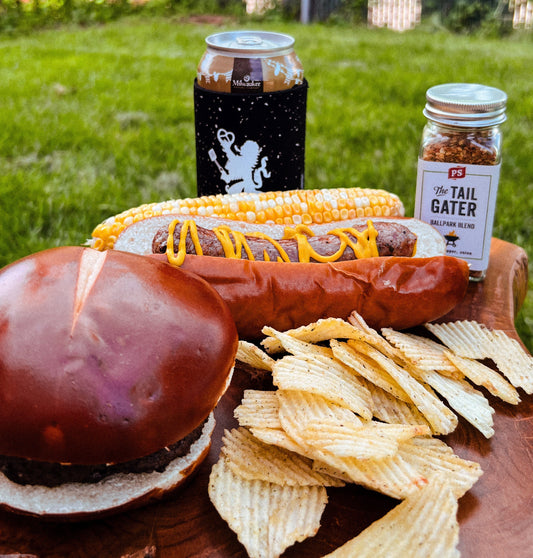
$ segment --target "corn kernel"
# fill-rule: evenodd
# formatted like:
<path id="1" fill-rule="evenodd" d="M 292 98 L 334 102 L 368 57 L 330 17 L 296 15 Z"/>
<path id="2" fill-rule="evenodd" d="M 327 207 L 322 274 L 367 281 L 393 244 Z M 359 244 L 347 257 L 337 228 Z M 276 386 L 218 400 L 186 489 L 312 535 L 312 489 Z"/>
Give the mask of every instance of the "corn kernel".
<path id="1" fill-rule="evenodd" d="M 92 246 L 94 249 L 99 250 L 104 250 L 105 248 L 105 243 L 103 239 L 101 238 L 95 238 L 94 242 Z"/>
<path id="2" fill-rule="evenodd" d="M 275 215 L 274 209 L 272 207 L 268 207 L 265 211 L 266 216 L 268 221 L 274 221 Z"/>

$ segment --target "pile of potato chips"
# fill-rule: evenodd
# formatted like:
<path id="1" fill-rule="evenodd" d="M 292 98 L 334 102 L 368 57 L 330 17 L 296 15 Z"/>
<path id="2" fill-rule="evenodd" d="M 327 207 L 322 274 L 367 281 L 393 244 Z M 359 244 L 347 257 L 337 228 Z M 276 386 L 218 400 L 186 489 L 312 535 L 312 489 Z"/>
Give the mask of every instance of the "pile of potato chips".
<path id="1" fill-rule="evenodd" d="M 462 459 L 443 441 L 433 436 L 451 433 L 457 427 L 459 414 L 487 438 L 493 436 L 493 410 L 484 394 L 473 386 L 483 386 L 490 394 L 516 406 L 520 400 L 517 388 L 533 394 L 533 360 L 518 343 L 501 331 L 492 331 L 473 321 L 425 325 L 437 340 L 384 328 L 380 333 L 372 329 L 354 312 L 347 320 L 327 319 L 283 333 L 265 326 L 262 348 L 241 340 L 237 360 L 271 373 L 275 390 L 246 390 L 240 405 L 234 411 L 240 427 L 225 432 L 220 458 L 210 475 L 209 495 L 218 512 L 236 534 L 251 558 L 274 558 L 280 556 L 286 548 L 317 533 L 327 501 L 327 488 L 354 483 L 402 501 L 388 514 L 328 556 L 336 557 L 459 556 L 458 543 L 457 501 L 483 474 L 478 463 Z M 497 371 L 483 362 L 491 358 Z"/>

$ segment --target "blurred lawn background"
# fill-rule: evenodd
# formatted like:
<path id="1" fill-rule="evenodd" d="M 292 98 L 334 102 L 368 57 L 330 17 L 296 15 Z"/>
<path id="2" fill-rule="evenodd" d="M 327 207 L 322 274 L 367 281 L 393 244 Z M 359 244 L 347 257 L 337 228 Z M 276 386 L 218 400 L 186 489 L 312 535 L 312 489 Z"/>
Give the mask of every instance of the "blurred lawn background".
<path id="1" fill-rule="evenodd" d="M 296 49 L 310 84 L 308 103 L 306 158 L 306 188 L 365 187 L 390 189 L 402 198 L 409 216 L 413 213 L 419 140 L 425 122 L 422 112 L 427 88 L 438 83 L 461 81 L 482 83 L 504 89 L 509 97 L 507 122 L 504 126 L 503 160 L 494 235 L 524 247 L 533 263 L 533 143 L 533 42 L 531 33 L 513 33 L 500 39 L 454 33 L 426 25 L 404 33 L 344 23 L 315 23 L 304 25 L 281 18 L 249 19 L 241 17 L 216 18 L 152 15 L 145 13 L 98 25 L 78 26 L 71 24 L 24 33 L 0 34 L 0 266 L 38 250 L 60 245 L 84 243 L 97 223 L 122 210 L 148 202 L 196 195 L 194 130 L 192 85 L 207 34 L 242 27 L 284 32 L 296 37 Z M 530 351 L 533 347 L 533 294 L 529 294 L 517 321 L 517 329 Z"/>

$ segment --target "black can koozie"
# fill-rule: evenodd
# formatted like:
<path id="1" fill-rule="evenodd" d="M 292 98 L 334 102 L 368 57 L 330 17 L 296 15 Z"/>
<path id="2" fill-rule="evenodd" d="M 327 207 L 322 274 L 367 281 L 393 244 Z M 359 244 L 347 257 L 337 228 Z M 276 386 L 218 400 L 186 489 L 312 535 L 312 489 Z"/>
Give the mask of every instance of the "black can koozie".
<path id="1" fill-rule="evenodd" d="M 245 192 L 261 192 L 300 189 L 304 187 L 306 113 L 308 83 L 304 80 L 303 84 L 283 91 L 251 93 L 224 93 L 212 91 L 199 87 L 195 80 L 194 97 L 196 143 L 197 187 L 198 196 Z"/>

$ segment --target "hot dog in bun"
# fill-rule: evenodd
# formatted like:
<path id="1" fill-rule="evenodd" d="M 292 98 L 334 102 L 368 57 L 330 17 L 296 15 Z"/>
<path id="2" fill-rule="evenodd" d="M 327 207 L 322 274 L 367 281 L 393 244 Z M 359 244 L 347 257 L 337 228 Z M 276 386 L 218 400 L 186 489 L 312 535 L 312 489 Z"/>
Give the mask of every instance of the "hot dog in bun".
<path id="1" fill-rule="evenodd" d="M 199 277 L 151 258 L 115 251 L 99 252 L 89 248 L 65 247 L 42 251 L 5 267 L 0 273 L 0 506 L 20 513 L 62 519 L 84 519 L 144 504 L 174 490 L 195 470 L 207 454 L 214 423 L 213 410 L 229 384 L 238 342 L 235 325 L 228 307 L 212 287 Z"/>
<path id="2" fill-rule="evenodd" d="M 216 289 L 229 306 L 241 339 L 260 339 L 263 326 L 268 325 L 281 330 L 296 327 L 327 317 L 345 318 L 356 309 L 372 327 L 408 328 L 443 316 L 463 299 L 468 285 L 468 265 L 462 260 L 447 256 L 444 238 L 433 226 L 416 219 L 403 217 L 403 204 L 398 197 L 385 190 L 354 189 L 312 190 L 211 196 L 150 204 L 129 210 L 108 219 L 94 229 L 90 245 L 99 250 L 113 249 L 148 255 L 199 275 Z"/>

